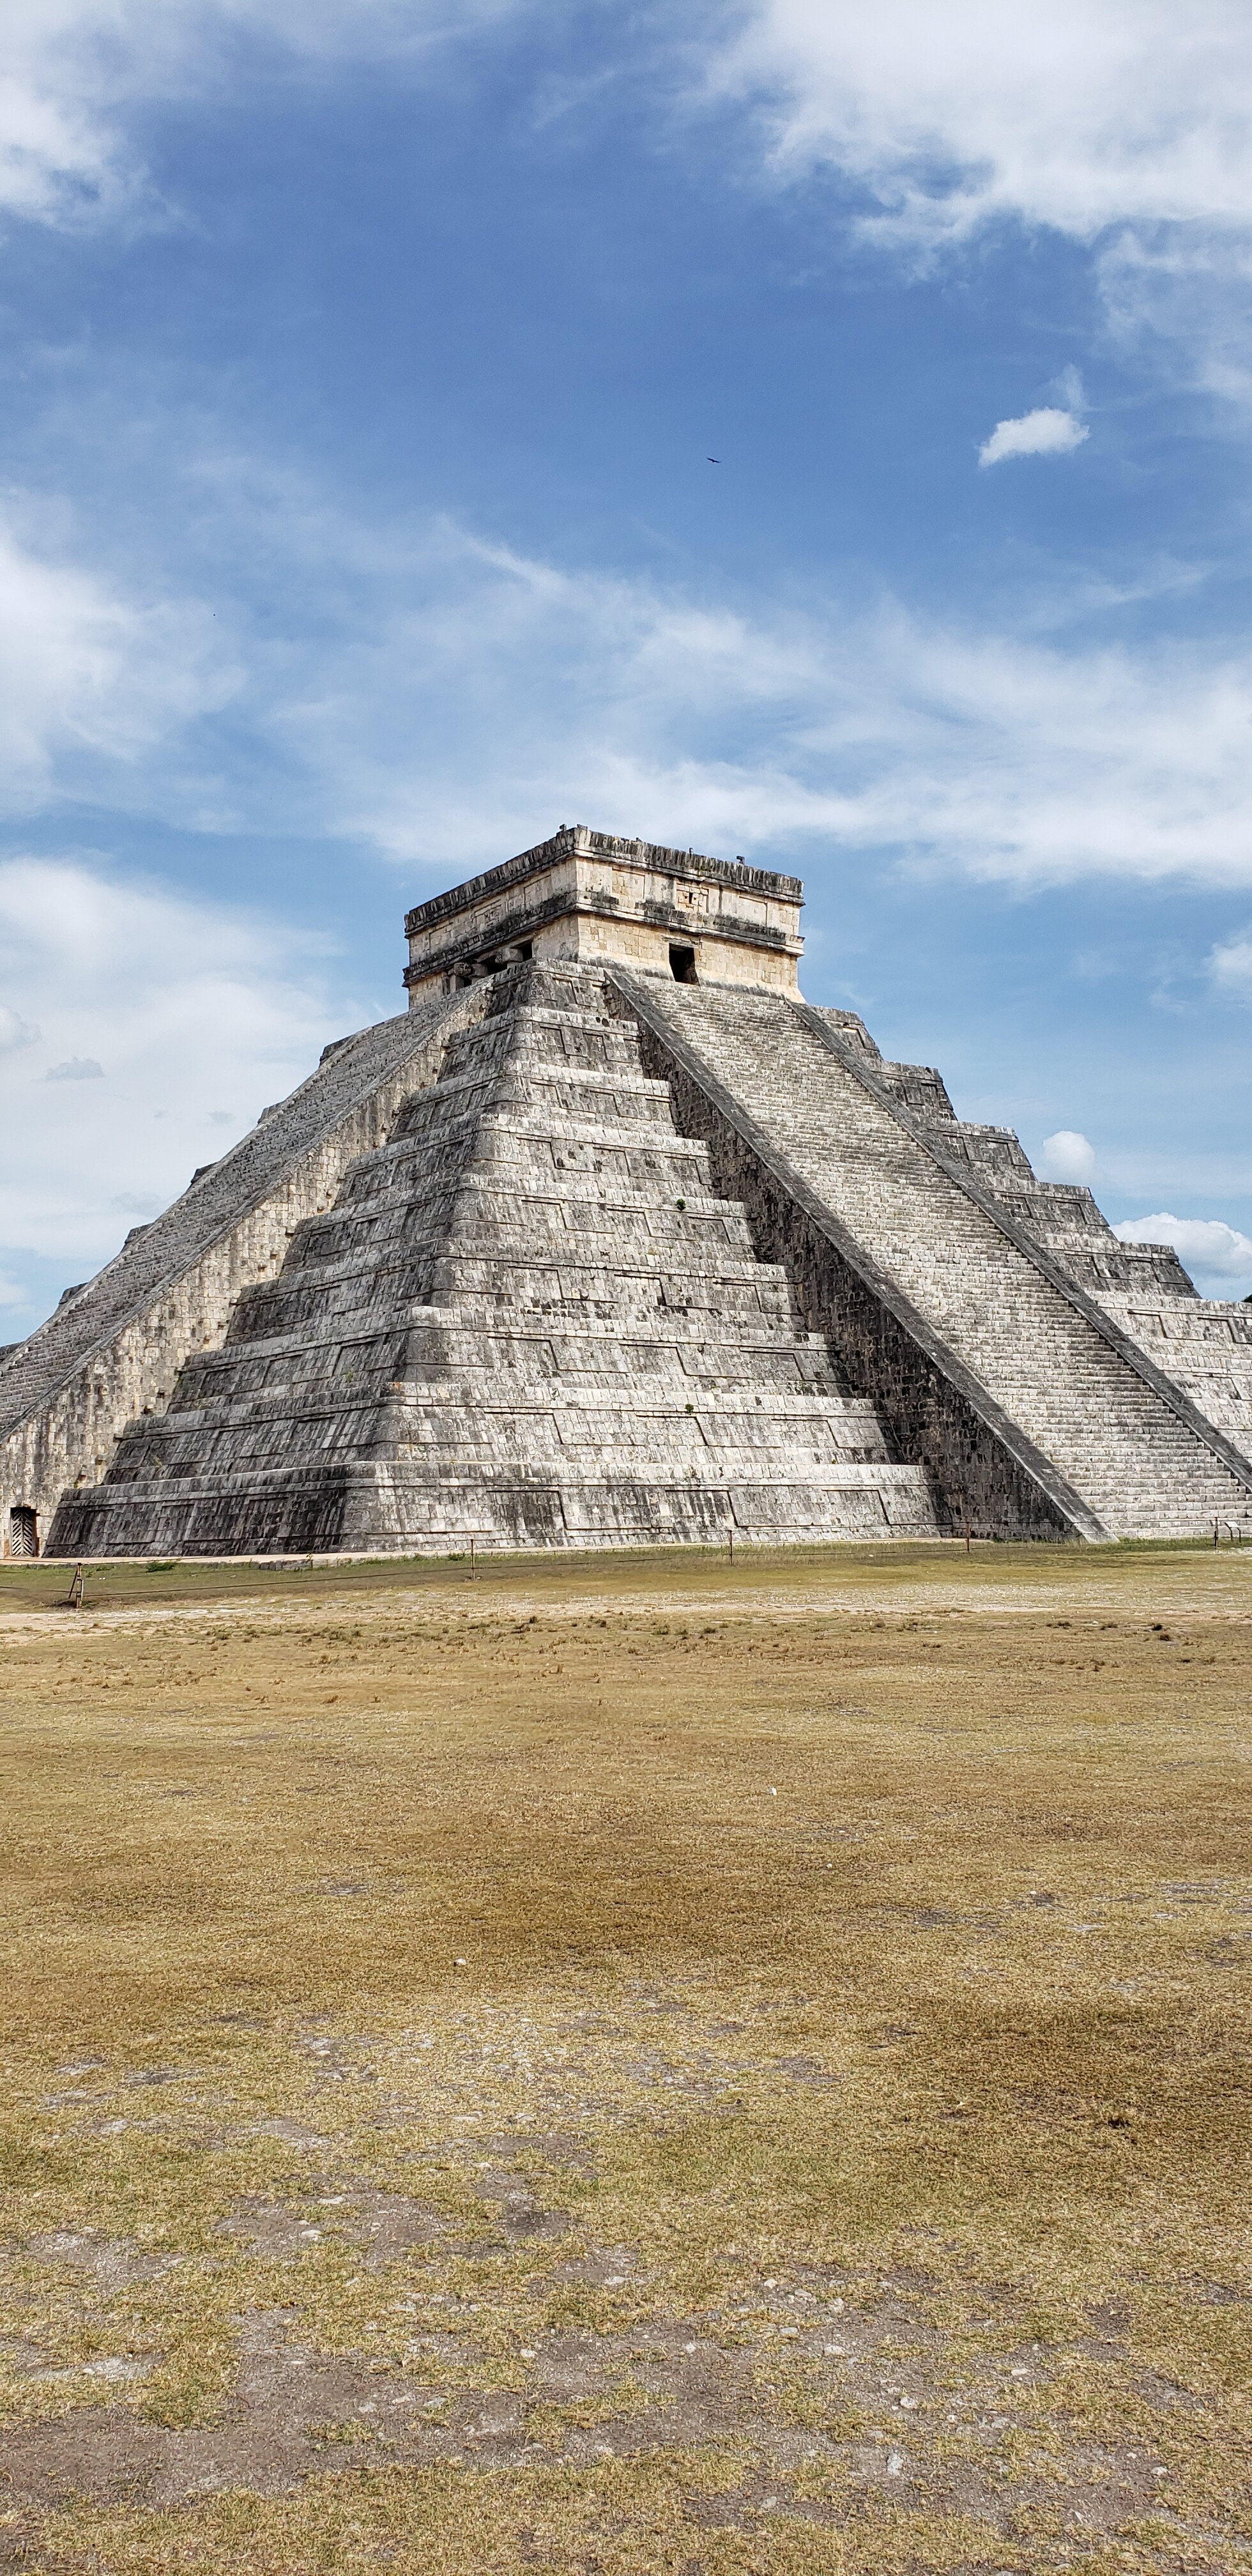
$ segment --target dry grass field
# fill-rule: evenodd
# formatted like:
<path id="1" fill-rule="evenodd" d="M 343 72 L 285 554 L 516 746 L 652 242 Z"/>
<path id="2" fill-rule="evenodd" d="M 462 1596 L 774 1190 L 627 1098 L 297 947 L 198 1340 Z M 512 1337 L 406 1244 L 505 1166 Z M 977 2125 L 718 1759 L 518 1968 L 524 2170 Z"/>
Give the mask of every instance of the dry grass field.
<path id="1" fill-rule="evenodd" d="M 1247 1738 L 1252 1551 L 982 1549 L 707 1555 L 371 1567 L 99 1569 L 70 1614 L 64 1567 L 0 1572 L 5 1842 L 0 2569 L 115 2576 L 393 2570 L 397 2576 L 746 2576 L 1234 2570 L 1252 2558 L 1240 2392 L 1249 2383 Z"/>

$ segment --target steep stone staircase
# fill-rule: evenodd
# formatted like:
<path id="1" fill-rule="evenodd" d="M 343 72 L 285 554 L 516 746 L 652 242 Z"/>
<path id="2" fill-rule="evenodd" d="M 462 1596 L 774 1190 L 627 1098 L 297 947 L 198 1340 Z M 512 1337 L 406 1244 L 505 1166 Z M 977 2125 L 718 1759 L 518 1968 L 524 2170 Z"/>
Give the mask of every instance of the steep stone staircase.
<path id="1" fill-rule="evenodd" d="M 613 967 L 611 980 L 627 1006 L 733 1121 L 744 1116 L 778 1171 L 821 1207 L 866 1278 L 887 1290 L 924 1339 L 929 1363 L 946 1364 L 990 1420 L 1004 1426 L 1030 1470 L 1030 1451 L 1074 1527 L 1088 1536 L 1193 1534 L 1216 1520 L 1247 1523 L 1252 1517 L 1252 1474 L 1245 1459 L 1020 1226 L 970 1171 L 967 1179 L 942 1153 L 935 1129 L 885 1076 L 911 1068 L 886 1068 L 840 1021 L 785 998 L 727 987 L 678 988 Z"/>
<path id="2" fill-rule="evenodd" d="M 1104 1216 L 1088 1186 L 1042 1180 L 1033 1170 L 1016 1134 L 1006 1127 L 957 1119 L 941 1077 L 933 1068 L 884 1061 L 860 1018 L 850 1012 L 823 1010 L 817 1016 L 855 1053 L 870 1058 L 872 1073 L 926 1129 L 940 1160 L 963 1167 L 1073 1282 L 1098 1303 L 1126 1337 L 1193 1402 L 1208 1423 L 1220 1430 L 1243 1457 L 1252 1460 L 1252 1300 L 1200 1297 L 1173 1247 L 1163 1242 L 1121 1241 Z"/>
<path id="3" fill-rule="evenodd" d="M 711 1192 L 706 1149 L 676 1134 L 666 1084 L 642 1074 L 635 1030 L 609 1010 L 601 971 L 519 965 L 496 977 L 488 1014 L 449 1041 L 437 1082 L 407 1102 L 387 1143 L 353 1163 L 333 1208 L 298 1226 L 279 1273 L 238 1298 L 224 1344 L 184 1364 L 168 1407 L 129 1426 L 103 1484 L 63 1497 L 49 1545 L 56 1555 L 221 1554 L 280 1551 L 615 1544 L 737 1536 L 757 1540 L 933 1533 L 937 1523 L 924 1469 L 892 1462 L 874 1406 L 837 1379 L 824 1340 L 798 1328 L 784 1271 L 755 1257 L 742 1208 Z"/>

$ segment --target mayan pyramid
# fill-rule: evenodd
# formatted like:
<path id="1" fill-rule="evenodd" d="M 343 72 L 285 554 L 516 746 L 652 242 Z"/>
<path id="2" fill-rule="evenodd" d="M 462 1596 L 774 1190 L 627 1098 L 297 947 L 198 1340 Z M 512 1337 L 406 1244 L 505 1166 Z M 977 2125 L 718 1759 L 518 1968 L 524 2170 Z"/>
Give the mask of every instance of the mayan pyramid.
<path id="1" fill-rule="evenodd" d="M 1093 1540 L 1252 1527 L 1252 1308 L 1201 1301 L 1169 1248 L 1121 1245 L 1086 1191 L 1038 1182 L 1012 1132 L 958 1121 L 936 1072 L 884 1062 L 860 1020 L 801 1000 L 798 881 L 577 827 L 409 914 L 409 1011 L 328 1049 L 319 1070 L 0 1363 L 0 1502 L 8 1552 L 82 1557 L 384 1552 L 726 1541 L 785 1543 L 957 1533 Z"/>

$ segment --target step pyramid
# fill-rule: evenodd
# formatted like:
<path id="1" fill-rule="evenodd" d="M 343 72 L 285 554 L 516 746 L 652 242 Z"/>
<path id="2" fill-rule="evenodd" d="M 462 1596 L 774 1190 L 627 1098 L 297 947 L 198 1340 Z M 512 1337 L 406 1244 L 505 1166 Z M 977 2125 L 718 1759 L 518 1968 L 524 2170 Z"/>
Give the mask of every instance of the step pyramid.
<path id="1" fill-rule="evenodd" d="M 333 1207 L 296 1227 L 280 1271 L 238 1297 L 223 1344 L 184 1363 L 166 1410 L 128 1425 L 102 1483 L 64 1495 L 48 1543 L 54 1555 L 188 1555 L 502 1547 L 928 1535 L 938 1527 L 925 1469 L 892 1460 L 875 1406 L 840 1380 L 824 1338 L 801 1328 L 782 1266 L 756 1258 L 742 1206 L 712 1191 L 707 1147 L 676 1132 L 666 1083 L 643 1075 L 637 1031 L 596 967 L 519 963 L 496 973 L 487 1013 L 448 1041 L 436 1082 L 406 1101 L 385 1144 L 352 1163 Z"/>

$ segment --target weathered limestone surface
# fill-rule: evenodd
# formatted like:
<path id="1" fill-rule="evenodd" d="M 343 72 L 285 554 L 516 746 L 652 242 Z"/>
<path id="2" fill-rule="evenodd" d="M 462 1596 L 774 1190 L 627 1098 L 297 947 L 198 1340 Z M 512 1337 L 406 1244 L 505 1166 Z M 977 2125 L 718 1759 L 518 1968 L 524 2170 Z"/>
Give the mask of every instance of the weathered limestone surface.
<path id="1" fill-rule="evenodd" d="M 1007 1128 L 957 1121 L 940 1076 L 933 1069 L 884 1062 L 862 1023 L 849 1013 L 828 1014 L 842 1036 L 867 1056 L 877 1077 L 930 1129 L 936 1153 L 969 1173 L 1180 1389 L 1244 1457 L 1252 1458 L 1252 1304 L 1199 1298 L 1173 1247 L 1161 1244 L 1124 1244 L 1117 1239 L 1088 1188 L 1038 1180 L 1015 1134 Z"/>
<path id="2" fill-rule="evenodd" d="M 578 826 L 410 912 L 410 1011 L 331 1049 L 316 1073 L 0 1365 L 0 1522 L 12 1546 L 86 1555 L 617 1544 L 738 1534 L 755 1541 L 962 1530 L 1053 1539 L 1193 1533 L 1216 1522 L 1252 1530 L 1252 1308 L 1201 1301 L 1170 1248 L 1119 1244 L 1087 1190 L 1038 1181 L 1012 1131 L 959 1120 L 934 1069 L 885 1062 L 855 1014 L 811 1009 L 797 993 L 799 881 Z"/>
<path id="3" fill-rule="evenodd" d="M 1146 1286 L 1136 1290 L 1099 1292 L 1102 1306 L 1153 1362 L 1183 1388 L 1207 1419 L 1224 1431 L 1231 1444 L 1252 1464 L 1252 1309 L 1246 1303 L 1155 1294 Z"/>
<path id="4" fill-rule="evenodd" d="M 803 889 L 800 880 L 704 855 L 579 827 L 563 827 L 550 840 L 412 909 L 405 919 L 411 958 L 404 978 L 414 1001 L 456 988 L 522 959 L 599 963 L 610 956 L 661 975 L 729 981 L 796 993 Z"/>
<path id="5" fill-rule="evenodd" d="M 783 1270 L 755 1256 L 741 1207 L 711 1191 L 705 1148 L 676 1134 L 666 1084 L 643 1076 L 634 1028 L 611 1013 L 602 973 L 518 964 L 492 979 L 488 1014 L 450 1039 L 437 1083 L 404 1106 L 389 1138 L 348 1171 L 334 1209 L 299 1226 L 278 1276 L 241 1296 L 223 1349 L 187 1360 L 166 1412 L 129 1428 L 103 1484 L 64 1501 L 52 1536 L 55 1552 L 76 1555 L 462 1547 L 700 1540 L 732 1532 L 749 1540 L 934 1533 L 936 1520 L 924 1470 L 891 1459 L 873 1406 L 838 1377 L 823 1339 L 798 1330 Z"/>
<path id="6" fill-rule="evenodd" d="M 296 1225 L 332 1200 L 347 1166 L 386 1135 L 403 1099 L 436 1072 L 448 1031 L 484 1008 L 485 993 L 478 991 L 382 1022 L 328 1050 L 319 1068 L 150 1225 L 134 1229 L 119 1255 L 0 1363 L 0 1526 L 8 1548 L 12 1509 L 35 1509 L 43 1542 L 63 1490 L 97 1482 L 127 1421 L 165 1406 L 187 1354 L 220 1342 L 238 1292 L 277 1270 Z"/>
<path id="7" fill-rule="evenodd" d="M 1243 1457 L 1009 1212 L 1008 1195 L 983 1188 L 972 1162 L 937 1150 L 943 1107 L 933 1092 L 927 1121 L 922 1069 L 896 1068 L 896 1082 L 880 1078 L 878 1053 L 848 1017 L 754 992 L 678 990 L 613 967 L 612 982 L 649 1034 L 644 1063 L 674 1080 L 680 1124 L 710 1143 L 714 1178 L 743 1195 L 760 1238 L 787 1259 L 788 1205 L 804 1219 L 790 1255 L 805 1314 L 830 1332 L 853 1381 L 873 1396 L 901 1453 L 925 1459 L 949 1515 L 1003 1527 L 1014 1506 L 1006 1471 L 1035 1489 L 1040 1506 L 1086 1537 L 1196 1532 L 1214 1519 L 1246 1520 L 1252 1507 L 1252 1473 Z"/>

